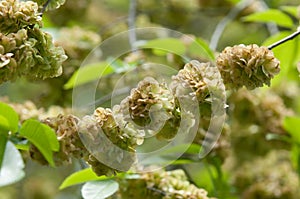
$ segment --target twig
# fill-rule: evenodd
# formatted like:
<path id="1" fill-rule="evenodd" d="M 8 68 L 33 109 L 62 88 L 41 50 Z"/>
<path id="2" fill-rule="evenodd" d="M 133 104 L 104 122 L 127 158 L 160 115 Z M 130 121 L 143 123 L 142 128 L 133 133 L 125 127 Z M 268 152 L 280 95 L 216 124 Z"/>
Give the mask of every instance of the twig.
<path id="1" fill-rule="evenodd" d="M 269 51 L 270 50 L 288 41 L 293 39 L 299 35 L 300 33 L 300 28 L 298 28 L 298 30 L 290 35 L 272 44 L 268 46 Z"/>
<path id="2" fill-rule="evenodd" d="M 219 40 L 224 30 L 228 23 L 232 21 L 242 10 L 254 2 L 253 0 L 242 0 L 244 1 L 240 1 L 236 6 L 232 8 L 229 12 L 217 25 L 215 30 L 212 35 L 210 43 L 210 47 L 212 50 L 216 50 Z"/>
<path id="3" fill-rule="evenodd" d="M 134 51 L 136 50 L 135 44 L 137 39 L 136 38 L 135 25 L 136 17 L 136 13 L 137 1 L 135 0 L 130 0 L 129 11 L 128 21 L 129 37 L 129 41 L 131 46 L 131 50 Z"/>
<path id="4" fill-rule="evenodd" d="M 47 0 L 47 1 L 43 6 L 42 10 L 41 11 L 42 14 L 45 12 L 47 7 L 51 1 L 52 0 Z"/>

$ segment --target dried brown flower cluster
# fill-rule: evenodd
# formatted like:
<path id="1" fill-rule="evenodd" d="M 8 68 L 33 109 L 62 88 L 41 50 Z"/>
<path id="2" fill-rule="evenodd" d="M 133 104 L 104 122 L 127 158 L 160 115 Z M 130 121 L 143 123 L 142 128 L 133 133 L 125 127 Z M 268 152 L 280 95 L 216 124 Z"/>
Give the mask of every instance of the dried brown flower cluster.
<path id="1" fill-rule="evenodd" d="M 263 86 L 265 84 L 269 86 L 270 85 L 270 81 L 275 75 L 279 73 L 280 69 L 279 64 L 280 64 L 279 60 L 275 58 L 273 52 L 266 47 L 262 46 L 260 47 L 255 44 L 245 46 L 242 44 L 231 47 L 226 47 L 217 58 L 216 62 L 222 76 L 224 82 L 228 89 L 237 89 L 244 86 L 249 89 L 254 89 L 254 88 Z"/>

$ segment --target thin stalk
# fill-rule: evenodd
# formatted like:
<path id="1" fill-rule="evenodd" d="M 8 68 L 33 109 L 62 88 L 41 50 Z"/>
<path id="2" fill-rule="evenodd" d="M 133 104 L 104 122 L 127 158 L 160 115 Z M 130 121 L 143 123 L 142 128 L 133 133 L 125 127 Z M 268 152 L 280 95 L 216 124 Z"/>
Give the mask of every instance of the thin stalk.
<path id="1" fill-rule="evenodd" d="M 300 33 L 300 28 L 298 28 L 298 30 L 290 35 L 272 44 L 268 46 L 269 51 L 270 50 L 288 41 L 293 39 L 299 35 Z"/>

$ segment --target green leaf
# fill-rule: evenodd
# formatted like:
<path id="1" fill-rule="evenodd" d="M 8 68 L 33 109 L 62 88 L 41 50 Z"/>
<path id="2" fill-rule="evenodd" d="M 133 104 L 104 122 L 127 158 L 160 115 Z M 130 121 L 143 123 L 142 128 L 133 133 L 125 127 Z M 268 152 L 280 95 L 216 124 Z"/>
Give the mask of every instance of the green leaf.
<path id="1" fill-rule="evenodd" d="M 202 39 L 200 38 L 196 38 L 194 42 L 188 47 L 188 52 L 191 53 L 192 56 L 198 56 L 206 58 L 212 61 L 216 60 L 215 59 L 214 52 L 210 49 L 208 44 Z"/>
<path id="2" fill-rule="evenodd" d="M 20 136 L 22 136 L 29 140 L 30 142 L 36 146 L 43 155 L 47 161 L 48 161 L 51 166 L 54 166 L 53 155 L 52 151 L 58 151 L 59 149 L 59 143 L 56 136 L 55 132 L 48 126 L 44 124 L 43 124 L 36 120 L 31 119 L 24 122 L 20 130 Z"/>
<path id="3" fill-rule="evenodd" d="M 156 39 L 148 41 L 148 42 L 140 47 L 152 49 L 160 53 L 158 54 L 163 55 L 162 52 L 165 51 L 166 53 L 169 52 L 179 55 L 184 55 L 186 51 L 185 45 L 179 39 L 171 38 L 159 38 L 161 39 Z"/>
<path id="4" fill-rule="evenodd" d="M 20 153 L 9 140 L 6 145 L 6 148 L 4 156 L 3 163 L 0 173 L 0 186 L 5 186 L 16 182 L 22 179 L 25 175 L 24 170 L 23 172 L 24 167 L 24 163 L 22 157 Z"/>
<path id="5" fill-rule="evenodd" d="M 274 9 L 270 9 L 262 12 L 257 12 L 249 15 L 243 18 L 244 21 L 251 22 L 265 22 L 263 23 L 273 22 L 280 26 L 291 28 L 293 27 L 293 22 L 291 18 L 282 12 L 278 10 Z"/>
<path id="6" fill-rule="evenodd" d="M 181 144 L 170 147 L 164 150 L 160 153 L 158 154 L 160 155 L 164 155 L 177 153 L 181 153 L 184 154 L 182 153 L 193 154 L 199 154 L 199 152 L 201 148 L 201 146 L 197 144 L 191 143 L 193 144 L 188 143 L 186 144 Z"/>
<path id="7" fill-rule="evenodd" d="M 298 145 L 292 145 L 291 152 L 291 161 L 294 168 L 297 168 L 298 172 L 299 172 L 300 165 L 299 164 L 300 151 L 299 151 L 300 149 Z M 300 173 L 299 174 L 300 176 Z"/>
<path id="8" fill-rule="evenodd" d="M 67 177 L 60 186 L 59 189 L 61 190 L 68 187 L 82 183 L 95 180 L 103 180 L 110 179 L 110 177 L 102 176 L 100 176 L 100 177 L 95 174 L 91 168 L 87 168 L 87 169 L 82 170 L 74 173 Z"/>
<path id="9" fill-rule="evenodd" d="M 295 17 L 297 17 L 298 13 L 297 8 L 299 7 L 295 6 L 282 6 L 279 8 L 285 11 Z"/>
<path id="10" fill-rule="evenodd" d="M 200 162 L 201 163 L 189 164 L 184 166 L 185 170 L 188 174 L 188 175 L 195 184 L 199 187 L 201 187 L 210 192 L 214 190 L 213 178 L 216 178 L 217 176 L 217 172 L 215 168 L 211 165 L 207 164 L 206 167 L 204 163 Z"/>
<path id="11" fill-rule="evenodd" d="M 286 117 L 283 122 L 283 126 L 286 131 L 292 136 L 293 141 L 297 142 L 296 143 L 300 144 L 300 117 Z"/>
<path id="12" fill-rule="evenodd" d="M 82 188 L 81 192 L 84 199 L 104 199 L 112 195 L 119 189 L 119 185 L 116 181 L 112 180 L 106 180 L 102 181 L 95 181 L 87 182 Z"/>
<path id="13" fill-rule="evenodd" d="M 0 102 L 0 128 L 10 131 L 14 133 L 18 131 L 18 126 L 19 118 L 17 113 L 15 112 L 13 108 L 6 104 L 2 102 Z M 8 129 L 5 129 L 6 128 Z"/>
<path id="14" fill-rule="evenodd" d="M 64 89 L 70 89 L 84 84 L 101 78 L 101 76 L 104 76 L 110 74 L 114 72 L 113 68 L 106 62 L 100 62 L 96 63 L 90 64 L 80 68 L 75 72 L 64 86 Z"/>
<path id="15" fill-rule="evenodd" d="M 10 127 L 9 121 L 4 116 L 0 115 L 0 130 L 5 131 L 9 131 Z"/>
<path id="16" fill-rule="evenodd" d="M 8 138 L 8 132 L 4 131 L 3 133 L 0 129 L 0 171 L 1 173 L 1 169 L 2 165 L 5 152 L 6 148 L 6 146 Z"/>

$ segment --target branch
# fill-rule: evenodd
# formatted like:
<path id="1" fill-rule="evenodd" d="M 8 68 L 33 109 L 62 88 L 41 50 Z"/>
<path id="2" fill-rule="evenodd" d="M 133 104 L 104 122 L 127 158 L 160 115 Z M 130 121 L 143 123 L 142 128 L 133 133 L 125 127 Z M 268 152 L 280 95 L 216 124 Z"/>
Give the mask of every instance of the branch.
<path id="1" fill-rule="evenodd" d="M 129 11 L 128 22 L 129 36 L 129 40 L 131 47 L 132 51 L 135 51 L 136 49 L 135 44 L 137 39 L 136 38 L 135 26 L 136 16 L 136 10 L 137 4 L 136 0 L 130 0 Z"/>
<path id="2" fill-rule="evenodd" d="M 298 28 L 298 30 L 290 35 L 284 38 L 279 41 L 272 44 L 268 46 L 269 51 L 270 50 L 288 41 L 293 39 L 299 35 L 300 33 L 300 28 Z"/>
<path id="3" fill-rule="evenodd" d="M 218 23 L 214 32 L 211 38 L 210 45 L 209 47 L 213 50 L 216 50 L 219 40 L 226 26 L 239 14 L 242 10 L 248 6 L 253 3 L 253 0 L 242 0 L 244 1 L 240 1 L 236 6 L 232 8 L 228 14 Z"/>

